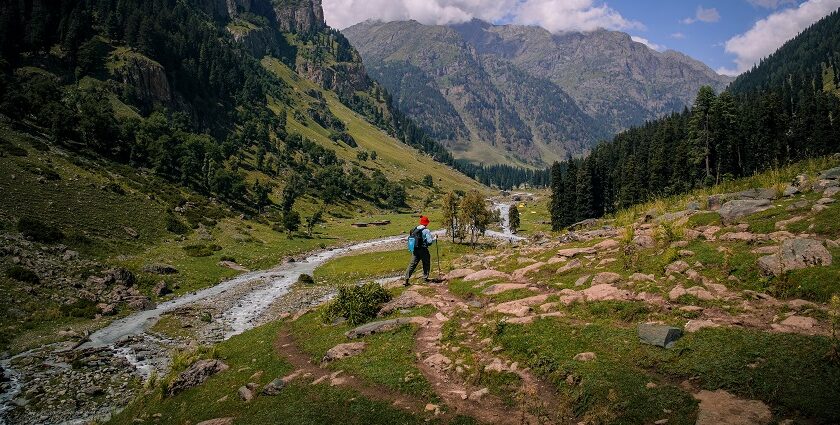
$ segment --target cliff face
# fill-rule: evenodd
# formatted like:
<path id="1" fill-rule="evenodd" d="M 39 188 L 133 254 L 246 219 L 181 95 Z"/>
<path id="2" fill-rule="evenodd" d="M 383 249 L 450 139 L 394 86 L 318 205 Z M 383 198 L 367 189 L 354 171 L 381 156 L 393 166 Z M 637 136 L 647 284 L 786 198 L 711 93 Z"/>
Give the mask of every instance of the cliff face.
<path id="1" fill-rule="evenodd" d="M 174 100 L 173 94 L 164 69 L 160 64 L 138 53 L 128 50 L 119 50 L 113 53 L 116 65 L 113 71 L 114 77 L 134 89 L 135 95 L 147 110 L 156 105 L 171 106 Z"/>
<path id="2" fill-rule="evenodd" d="M 307 34 L 319 31 L 327 28 L 324 17 L 321 0 L 273 0 L 273 8 L 277 27 L 280 31 L 287 32 Z"/>

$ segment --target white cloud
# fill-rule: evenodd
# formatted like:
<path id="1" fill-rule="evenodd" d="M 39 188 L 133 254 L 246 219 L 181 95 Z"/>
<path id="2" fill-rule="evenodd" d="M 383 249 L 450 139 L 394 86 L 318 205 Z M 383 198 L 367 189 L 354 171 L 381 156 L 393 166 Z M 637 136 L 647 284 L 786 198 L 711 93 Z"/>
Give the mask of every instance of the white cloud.
<path id="1" fill-rule="evenodd" d="M 619 12 L 596 0 L 323 0 L 325 19 L 329 25 L 341 29 L 369 19 L 388 21 L 413 19 L 425 24 L 447 24 L 464 22 L 476 18 L 492 22 L 504 19 L 515 23 L 541 26 L 552 32 L 569 31 L 589 31 L 601 28 L 620 30 L 625 29 L 645 29 L 644 24 L 624 18 Z"/>
<path id="2" fill-rule="evenodd" d="M 796 7 L 776 12 L 755 23 L 752 28 L 742 34 L 730 38 L 725 44 L 725 52 L 735 55 L 734 67 L 719 68 L 718 72 L 731 75 L 746 71 L 763 58 L 772 53 L 793 37 L 812 24 L 840 7 L 840 0 L 809 0 Z"/>
<path id="3" fill-rule="evenodd" d="M 684 33 L 680 32 L 677 32 L 670 34 L 670 37 L 674 39 L 683 39 L 687 36 Z"/>
<path id="4" fill-rule="evenodd" d="M 654 43 L 645 38 L 637 36 L 631 36 L 631 39 L 636 42 L 643 44 L 652 49 L 660 52 L 666 50 L 665 46 Z"/>
<path id="5" fill-rule="evenodd" d="M 784 5 L 788 5 L 795 4 L 797 0 L 746 0 L 751 4 L 755 6 L 760 7 L 771 9 L 776 9 Z"/>
<path id="6" fill-rule="evenodd" d="M 691 17 L 680 20 L 680 23 L 687 24 L 692 24 L 699 21 L 699 22 L 712 23 L 720 21 L 720 14 L 716 8 L 711 8 L 707 9 L 702 7 L 702 5 L 699 5 L 696 10 L 694 17 Z"/>

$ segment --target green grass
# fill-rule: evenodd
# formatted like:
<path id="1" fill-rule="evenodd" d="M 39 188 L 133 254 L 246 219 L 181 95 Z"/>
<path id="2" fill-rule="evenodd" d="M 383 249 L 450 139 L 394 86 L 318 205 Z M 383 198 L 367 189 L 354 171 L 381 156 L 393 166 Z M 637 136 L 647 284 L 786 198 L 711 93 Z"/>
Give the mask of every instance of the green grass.
<path id="1" fill-rule="evenodd" d="M 789 296 L 795 298 L 802 298 L 822 302 L 826 302 L 830 300 L 832 295 L 840 294 L 840 248 L 834 248 L 829 250 L 834 259 L 832 265 L 813 267 L 789 272 L 786 278 L 788 280 Z"/>
<path id="2" fill-rule="evenodd" d="M 702 226 L 721 225 L 721 219 L 720 215 L 716 212 L 701 212 L 703 213 L 694 214 L 690 216 L 687 222 L 687 227 L 692 228 Z"/>
<path id="3" fill-rule="evenodd" d="M 342 370 L 366 380 L 406 394 L 426 398 L 431 402 L 436 398 L 433 390 L 414 363 L 416 359 L 413 351 L 415 327 L 407 325 L 392 332 L 371 335 L 360 339 L 368 345 L 362 354 L 332 362 L 329 367 L 335 370 Z M 319 362 L 325 353 L 334 346 L 349 341 L 343 334 L 351 328 L 345 322 L 337 325 L 324 324 L 319 309 L 300 318 L 290 324 L 295 340 L 302 350 L 312 356 L 313 361 Z M 428 308 L 415 309 L 410 314 L 431 314 L 432 310 Z"/>
<path id="4" fill-rule="evenodd" d="M 812 232 L 830 238 L 836 238 L 840 237 L 840 220 L 837 219 L 840 217 L 840 203 L 829 204 L 827 209 L 813 215 L 812 219 L 794 223 L 787 226 L 789 231 L 794 232 Z"/>
<path id="5" fill-rule="evenodd" d="M 169 398 L 161 398 L 161 392 L 157 389 L 150 390 L 122 411 L 116 414 L 109 423 L 118 424 L 132 424 L 136 417 L 150 422 L 155 414 L 162 415 L 155 423 L 170 424 L 194 423 L 218 417 L 235 417 L 237 423 L 315 424 L 332 423 L 383 424 L 421 424 L 425 421 L 387 403 L 370 400 L 351 390 L 328 386 L 324 384 L 315 386 L 294 382 L 286 387 L 276 397 L 260 396 L 250 403 L 242 402 L 237 395 L 237 388 L 251 381 L 250 377 L 257 371 L 263 371 L 263 376 L 254 381 L 263 386 L 277 377 L 284 376 L 292 371 L 292 367 L 274 351 L 273 342 L 282 323 L 275 322 L 234 337 L 216 346 L 215 353 L 231 367 L 227 371 L 217 374 L 201 385 Z"/>

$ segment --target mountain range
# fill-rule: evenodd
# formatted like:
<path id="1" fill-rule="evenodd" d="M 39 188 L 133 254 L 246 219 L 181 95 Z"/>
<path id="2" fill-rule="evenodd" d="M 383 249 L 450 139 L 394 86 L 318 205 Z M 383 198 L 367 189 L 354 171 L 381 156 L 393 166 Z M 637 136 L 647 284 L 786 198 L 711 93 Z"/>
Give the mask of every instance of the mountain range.
<path id="1" fill-rule="evenodd" d="M 596 142 L 627 128 L 690 106 L 700 86 L 708 85 L 720 92 L 732 79 L 718 74 L 704 64 L 676 51 L 659 52 L 631 39 L 628 34 L 616 31 L 568 32 L 554 34 L 536 26 L 494 25 L 477 19 L 462 24 L 448 25 L 425 25 L 415 21 L 378 22 L 366 21 L 342 31 L 361 55 L 369 74 L 388 89 L 400 109 L 459 156 L 478 162 L 543 165 L 570 155 L 583 154 Z"/>

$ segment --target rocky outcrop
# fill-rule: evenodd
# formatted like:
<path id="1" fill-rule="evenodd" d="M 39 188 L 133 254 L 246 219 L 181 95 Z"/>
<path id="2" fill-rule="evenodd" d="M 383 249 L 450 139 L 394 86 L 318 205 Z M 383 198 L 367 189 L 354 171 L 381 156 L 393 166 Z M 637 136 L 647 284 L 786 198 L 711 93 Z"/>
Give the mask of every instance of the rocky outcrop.
<path id="1" fill-rule="evenodd" d="M 766 199 L 741 199 L 737 200 L 733 200 L 725 203 L 718 212 L 721 216 L 722 220 L 727 224 L 735 222 L 737 219 L 759 212 L 769 209 L 771 205 L 770 201 Z"/>
<path id="2" fill-rule="evenodd" d="M 302 33 L 306 34 L 318 31 L 326 28 L 321 0 L 273 0 L 276 22 L 278 29 L 283 32 Z"/>
<path id="3" fill-rule="evenodd" d="M 227 370 L 228 366 L 224 363 L 218 360 L 199 360 L 192 365 L 187 369 L 179 374 L 173 382 L 169 386 L 166 393 L 170 396 L 175 395 L 187 389 L 200 385 L 210 377 L 220 372 Z"/>
<path id="4" fill-rule="evenodd" d="M 788 239 L 783 241 L 779 249 L 778 253 L 759 258 L 757 265 L 765 275 L 781 275 L 788 271 L 806 268 L 816 266 L 828 266 L 832 264 L 832 255 L 819 240 L 797 238 L 799 239 Z"/>
<path id="5" fill-rule="evenodd" d="M 129 50 L 119 50 L 113 54 L 116 65 L 113 72 L 116 78 L 125 84 L 133 88 L 137 97 L 145 107 L 150 108 L 156 105 L 169 106 L 173 104 L 173 95 L 164 67 L 155 61 L 139 53 Z"/>

